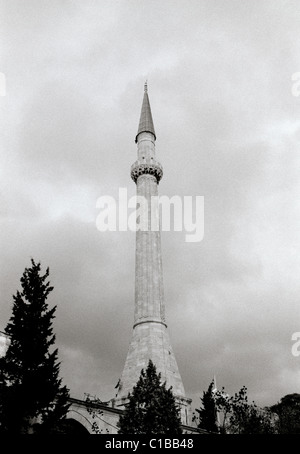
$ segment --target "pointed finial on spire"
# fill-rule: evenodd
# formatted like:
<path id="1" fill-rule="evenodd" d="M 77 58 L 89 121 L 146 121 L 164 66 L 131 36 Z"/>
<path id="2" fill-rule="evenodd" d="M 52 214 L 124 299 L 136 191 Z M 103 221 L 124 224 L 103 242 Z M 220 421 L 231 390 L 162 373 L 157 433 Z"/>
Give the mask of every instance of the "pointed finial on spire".
<path id="1" fill-rule="evenodd" d="M 144 92 L 147 93 L 148 91 L 148 85 L 147 78 L 144 85 Z"/>

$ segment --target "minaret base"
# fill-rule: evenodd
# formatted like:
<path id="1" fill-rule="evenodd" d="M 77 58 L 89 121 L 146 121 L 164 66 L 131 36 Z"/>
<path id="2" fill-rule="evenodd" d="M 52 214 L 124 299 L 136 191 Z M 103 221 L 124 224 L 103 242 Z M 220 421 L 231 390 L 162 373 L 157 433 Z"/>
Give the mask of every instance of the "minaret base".
<path id="1" fill-rule="evenodd" d="M 160 321 L 154 321 L 147 320 L 135 324 L 132 337 L 123 372 L 120 381 L 117 395 L 112 404 L 113 407 L 124 407 L 128 401 L 128 393 L 131 392 L 138 381 L 142 369 L 146 369 L 150 359 L 156 367 L 157 373 L 161 373 L 161 383 L 166 382 L 166 388 L 172 387 L 173 394 L 181 410 L 181 419 L 183 424 L 189 424 L 191 409 L 190 410 L 191 399 L 186 398 L 182 381 L 168 335 L 166 324 Z"/>

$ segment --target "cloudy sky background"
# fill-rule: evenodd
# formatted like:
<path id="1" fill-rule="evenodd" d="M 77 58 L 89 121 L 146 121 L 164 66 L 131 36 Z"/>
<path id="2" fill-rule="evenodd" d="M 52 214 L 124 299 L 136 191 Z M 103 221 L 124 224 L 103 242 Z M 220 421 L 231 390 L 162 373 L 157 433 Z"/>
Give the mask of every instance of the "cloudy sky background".
<path id="1" fill-rule="evenodd" d="M 61 363 L 61 374 L 73 397 L 83 398 L 85 391 L 106 400 L 114 396 L 116 384 L 123 369 L 132 331 L 134 296 L 134 266 L 135 236 L 133 232 L 99 232 L 96 227 L 96 200 L 102 195 L 118 196 L 119 187 L 127 187 L 129 196 L 135 195 L 135 186 L 130 177 L 130 167 L 136 158 L 135 135 L 137 131 L 145 78 L 149 83 L 149 94 L 157 137 L 156 148 L 158 157 L 164 168 L 164 176 L 159 187 L 160 195 L 201 195 L 205 197 L 205 234 L 202 243 L 185 243 L 185 232 L 162 232 L 162 243 L 166 309 L 169 333 L 187 394 L 196 405 L 215 373 L 218 385 L 233 394 L 246 384 L 249 396 L 260 405 L 273 404 L 287 393 L 300 392 L 300 358 L 292 355 L 292 333 L 300 331 L 300 178 L 300 98 L 292 95 L 292 74 L 300 71 L 300 1 L 262 0 L 80 0 L 5 0 L 0 2 L 0 70 L 6 76 L 6 96 L 0 98 L 1 199 L 0 203 L 1 281 L 0 331 L 4 329 L 11 314 L 12 296 L 20 286 L 19 280 L 31 257 L 50 269 L 50 279 L 55 288 L 48 302 L 58 307 L 54 324 Z"/>

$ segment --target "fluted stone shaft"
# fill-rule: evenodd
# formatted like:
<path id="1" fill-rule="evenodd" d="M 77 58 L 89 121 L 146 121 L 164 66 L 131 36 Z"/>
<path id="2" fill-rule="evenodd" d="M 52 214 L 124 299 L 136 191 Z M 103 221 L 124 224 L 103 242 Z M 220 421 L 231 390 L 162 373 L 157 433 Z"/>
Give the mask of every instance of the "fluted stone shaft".
<path id="1" fill-rule="evenodd" d="M 151 197 L 158 195 L 157 184 L 156 178 L 152 175 L 144 174 L 137 179 L 137 195 L 142 196 L 147 200 L 148 214 L 148 231 L 137 230 L 136 235 L 136 263 L 135 286 L 135 302 L 134 325 L 147 321 L 155 321 L 165 323 L 164 297 L 163 286 L 162 263 L 161 250 L 160 231 L 151 231 Z M 154 216 L 158 213 L 152 213 Z"/>

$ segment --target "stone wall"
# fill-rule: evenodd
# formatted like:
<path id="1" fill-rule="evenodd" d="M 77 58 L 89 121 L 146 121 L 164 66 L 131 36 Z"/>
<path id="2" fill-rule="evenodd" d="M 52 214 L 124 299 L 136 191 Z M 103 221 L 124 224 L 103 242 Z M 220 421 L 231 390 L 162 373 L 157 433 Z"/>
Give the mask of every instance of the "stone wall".
<path id="1" fill-rule="evenodd" d="M 95 414 L 99 415 L 93 419 L 91 415 L 87 410 L 85 401 L 77 399 L 70 398 L 71 405 L 67 415 L 67 419 L 72 419 L 76 421 L 86 428 L 89 433 L 93 434 L 92 426 L 95 421 L 100 429 L 100 434 L 118 434 L 117 424 L 120 416 L 124 411 L 104 404 L 96 403 L 94 405 Z M 182 429 L 184 434 L 206 434 L 207 432 L 192 426 L 183 424 Z"/>

